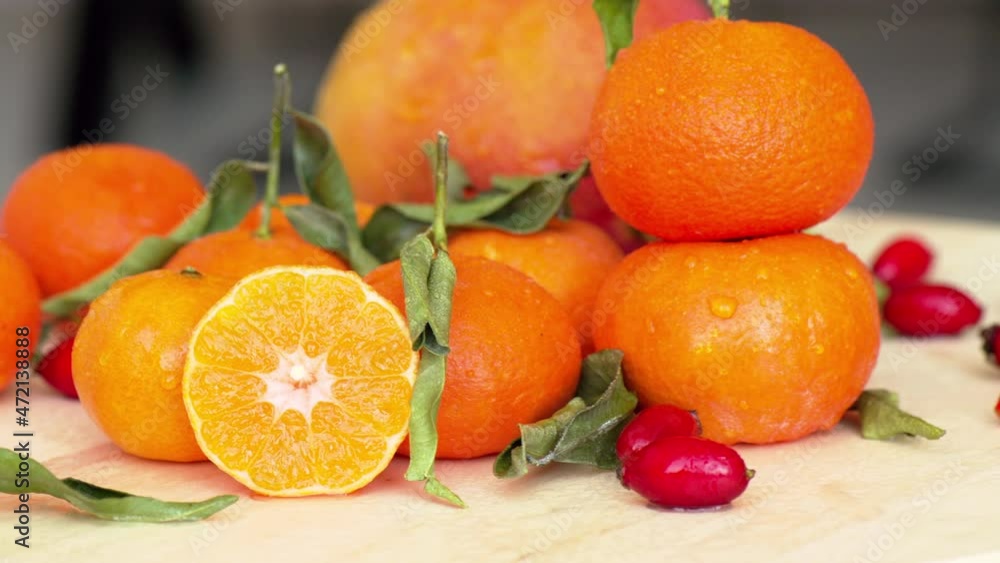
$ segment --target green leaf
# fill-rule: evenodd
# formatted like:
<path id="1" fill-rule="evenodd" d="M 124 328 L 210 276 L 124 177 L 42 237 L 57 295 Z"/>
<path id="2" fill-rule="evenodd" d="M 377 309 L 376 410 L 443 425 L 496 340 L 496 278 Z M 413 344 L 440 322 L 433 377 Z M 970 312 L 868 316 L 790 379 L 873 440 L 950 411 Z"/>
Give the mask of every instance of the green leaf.
<path id="1" fill-rule="evenodd" d="M 131 251 L 117 263 L 86 283 L 76 288 L 49 298 L 41 304 L 43 311 L 51 315 L 63 317 L 73 314 L 83 305 L 92 301 L 102 294 L 113 284 L 120 279 L 158 268 L 185 244 L 170 238 L 156 237 L 147 237 L 134 246 Z"/>
<path id="2" fill-rule="evenodd" d="M 446 251 L 435 251 L 429 236 L 423 233 L 404 247 L 401 258 L 402 273 L 408 322 L 415 349 L 422 349 L 419 371 L 413 391 L 409 429 L 410 449 L 410 463 L 405 476 L 409 480 L 425 480 L 425 491 L 458 506 L 465 507 L 461 499 L 435 478 L 434 463 L 438 446 L 437 418 L 445 381 L 448 333 L 450 318 L 452 294 L 456 278 L 454 267 Z"/>
<path id="3" fill-rule="evenodd" d="M 341 214 L 348 222 L 353 221 L 357 225 L 352 187 L 326 127 L 309 114 L 292 110 L 295 127 L 293 151 L 295 167 L 301 189 L 313 202 Z"/>
<path id="4" fill-rule="evenodd" d="M 447 251 L 439 249 L 431 265 L 427 286 L 430 307 L 428 323 L 433 339 L 428 339 L 425 346 L 440 354 L 447 354 L 449 347 L 450 322 L 452 311 L 452 300 L 455 286 L 457 282 L 457 271 Z"/>
<path id="5" fill-rule="evenodd" d="M 715 17 L 721 19 L 729 19 L 730 13 L 730 6 L 731 0 L 710 0 L 710 4 Z"/>
<path id="6" fill-rule="evenodd" d="M 312 116 L 298 111 L 292 111 L 296 128 L 293 149 L 296 173 L 302 190 L 314 204 L 327 209 L 330 213 L 321 220 L 325 223 L 334 223 L 322 228 L 328 232 L 342 227 L 346 241 L 342 249 L 329 248 L 345 257 L 359 274 L 365 275 L 380 263 L 364 246 L 355 208 L 355 199 L 350 182 L 330 135 L 326 128 Z M 296 222 L 291 223 L 303 237 L 307 237 L 307 232 L 315 234 L 315 227 L 304 227 L 306 231 L 300 231 Z M 319 216 L 314 215 L 312 219 L 319 220 Z"/>
<path id="7" fill-rule="evenodd" d="M 410 451 L 410 462 L 404 477 L 409 481 L 425 481 L 425 491 L 454 505 L 465 508 L 465 504 L 458 496 L 436 478 L 434 471 L 434 464 L 438 445 L 437 420 L 445 379 L 446 356 L 436 354 L 425 348 L 421 355 L 418 375 L 413 391 L 409 429 Z"/>
<path id="8" fill-rule="evenodd" d="M 409 219 L 390 206 L 381 206 L 374 213 L 366 226 L 362 231 L 362 243 L 379 261 L 388 262 L 399 258 L 402 247 L 416 236 L 427 231 L 427 224 Z"/>
<path id="9" fill-rule="evenodd" d="M 430 494 L 460 508 L 467 508 L 463 500 L 435 477 L 432 475 L 428 475 L 425 481 L 425 491 Z"/>
<path id="10" fill-rule="evenodd" d="M 616 379 L 623 378 L 622 366 L 625 354 L 620 350 L 614 349 L 608 349 L 589 355 L 582 364 L 581 376 L 575 395 L 579 397 L 588 405 L 596 403 L 605 392 L 614 383 Z"/>
<path id="11" fill-rule="evenodd" d="M 166 237 L 152 236 L 140 240 L 114 265 L 78 287 L 51 297 L 42 304 L 42 310 L 53 316 L 64 317 L 73 314 L 83 305 L 92 301 L 102 294 L 115 282 L 122 278 L 159 268 L 171 258 L 176 251 L 189 242 L 207 233 L 231 229 L 237 226 L 253 206 L 256 199 L 256 186 L 246 162 L 231 160 L 220 165 L 213 174 L 208 186 L 208 196 L 187 218 Z"/>
<path id="12" fill-rule="evenodd" d="M 638 0 L 594 0 L 593 8 L 597 15 L 600 22 L 605 42 L 606 66 L 610 68 L 613 64 L 620 50 L 629 46 L 633 40 L 633 27 L 635 15 L 638 5 Z"/>
<path id="13" fill-rule="evenodd" d="M 252 172 L 247 162 L 238 160 L 229 160 L 218 166 L 212 175 L 207 188 L 211 202 L 211 209 L 207 223 L 200 232 L 191 231 L 183 233 L 176 231 L 170 235 L 172 239 L 189 241 L 207 234 L 230 230 L 238 226 L 257 202 L 257 185 Z"/>
<path id="14" fill-rule="evenodd" d="M 531 424 L 520 424 L 521 437 L 510 444 L 497 458 L 494 465 L 494 475 L 501 478 L 513 478 L 527 474 L 530 465 L 542 466 L 555 462 L 591 465 L 603 469 L 615 469 L 618 465 L 615 449 L 615 443 L 624 426 L 630 419 L 637 405 L 637 397 L 625 388 L 621 366 L 623 355 L 620 350 L 604 350 L 590 355 L 584 361 L 577 396 L 550 418 Z"/>
<path id="15" fill-rule="evenodd" d="M 901 435 L 917 436 L 932 440 L 936 440 L 945 435 L 946 431 L 900 409 L 898 395 L 891 391 L 883 389 L 865 390 L 850 410 L 858 410 L 861 427 L 862 437 L 866 439 L 881 440 L 891 439 Z"/>
<path id="16" fill-rule="evenodd" d="M 457 201 L 465 198 L 465 188 L 472 183 L 464 167 L 457 159 L 449 158 L 447 165 L 447 176 L 446 191 L 450 200 Z M 437 162 L 437 151 L 436 144 L 428 142 L 423 144 L 421 148 L 428 158 L 428 162 L 433 163 Z"/>
<path id="17" fill-rule="evenodd" d="M 557 215 L 590 166 L 586 161 L 577 169 L 568 173 L 555 173 L 532 177 L 493 177 L 493 188 L 467 199 L 449 202 L 445 214 L 446 226 L 479 229 L 495 229 L 516 234 L 529 234 L 541 230 Z M 401 247 L 416 233 L 424 231 L 434 219 L 434 206 L 430 204 L 400 203 L 380 207 L 370 220 L 362 234 L 365 245 L 380 259 L 388 261 L 397 258 Z"/>
<path id="18" fill-rule="evenodd" d="M 194 521 L 206 518 L 237 502 L 240 498 L 235 495 L 224 495 L 198 502 L 169 502 L 104 488 L 71 478 L 60 480 L 41 464 L 31 459 L 27 460 L 30 485 L 26 487 L 16 487 L 13 476 L 20 471 L 19 466 L 22 461 L 14 451 L 0 448 L 0 473 L 11 477 L 0 479 L 0 492 L 15 495 L 24 493 L 49 495 L 65 500 L 81 510 L 101 519 L 131 522 L 161 522 Z"/>
<path id="19" fill-rule="evenodd" d="M 353 253 L 349 239 L 348 230 L 343 217 L 333 211 L 315 204 L 308 205 L 286 206 L 282 208 L 286 217 L 301 237 L 313 245 L 329 250 L 350 261 L 353 269 L 364 275 L 379 265 L 378 261 L 366 253 Z M 355 260 L 349 260 L 353 256 Z"/>
<path id="20" fill-rule="evenodd" d="M 434 257 L 435 250 L 429 236 L 423 234 L 415 238 L 404 246 L 400 257 L 402 277 L 404 288 L 406 313 L 411 337 L 415 344 L 415 349 L 419 349 L 423 344 L 424 335 L 430 322 L 430 299 L 429 282 L 431 267 Z"/>
<path id="21" fill-rule="evenodd" d="M 413 391 L 409 424 L 410 462 L 404 478 L 412 481 L 425 480 L 425 491 L 456 506 L 465 507 L 464 502 L 435 477 L 434 466 L 438 443 L 437 418 L 445 382 L 452 301 L 457 274 L 446 249 L 447 233 L 444 223 L 444 212 L 447 206 L 447 136 L 438 132 L 434 163 L 435 189 L 435 210 L 432 227 L 402 247 L 400 258 L 408 323 L 415 350 L 422 350 L 419 369 Z"/>

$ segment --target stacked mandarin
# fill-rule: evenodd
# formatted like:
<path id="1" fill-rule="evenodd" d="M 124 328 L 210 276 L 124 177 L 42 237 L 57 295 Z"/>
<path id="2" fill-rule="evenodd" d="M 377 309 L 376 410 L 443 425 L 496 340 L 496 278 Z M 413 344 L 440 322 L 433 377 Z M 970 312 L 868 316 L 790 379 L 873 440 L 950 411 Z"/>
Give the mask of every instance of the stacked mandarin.
<path id="1" fill-rule="evenodd" d="M 632 253 L 611 272 L 597 296 L 593 321 L 596 346 L 624 350 L 626 381 L 645 405 L 668 404 L 698 411 L 705 437 L 727 443 L 769 443 L 797 439 L 836 424 L 862 391 L 874 367 L 879 347 L 879 315 L 871 274 L 845 246 L 799 232 L 826 219 L 845 206 L 860 187 L 873 152 L 873 121 L 866 94 L 854 74 L 834 49 L 809 32 L 786 24 L 717 20 L 680 23 L 635 43 L 617 57 L 598 97 L 591 119 L 589 155 L 598 189 L 615 212 L 634 227 L 661 239 Z"/>

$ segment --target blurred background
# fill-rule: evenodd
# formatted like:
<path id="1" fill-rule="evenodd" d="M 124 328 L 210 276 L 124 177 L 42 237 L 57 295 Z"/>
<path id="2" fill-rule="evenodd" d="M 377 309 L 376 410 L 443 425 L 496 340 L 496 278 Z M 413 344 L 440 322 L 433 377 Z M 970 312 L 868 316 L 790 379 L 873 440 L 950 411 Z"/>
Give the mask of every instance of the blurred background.
<path id="1" fill-rule="evenodd" d="M 272 96 L 271 67 L 277 60 L 288 62 L 294 81 L 296 107 L 308 109 L 335 45 L 355 14 L 370 3 L 360 0 L 288 0 L 265 2 L 238 0 L 157 0 L 150 2 L 115 0 L 6 0 L 0 4 L 0 29 L 7 39 L 0 49 L 0 130 L 0 198 L 19 172 L 42 153 L 95 138 L 100 120 L 109 118 L 114 128 L 103 140 L 139 143 L 166 151 L 190 165 L 203 179 L 223 159 L 238 156 L 236 147 L 265 124 Z M 995 58 L 1000 54 L 1000 1 L 982 0 L 733 0 L 733 18 L 790 22 L 810 29 L 842 52 L 868 90 L 877 123 L 876 151 L 866 183 L 853 205 L 868 207 L 897 179 L 905 182 L 909 190 L 892 204 L 893 210 L 1000 220 L 1000 75 Z M 947 149 L 914 180 L 914 158 L 933 148 L 940 135 L 947 139 Z M 142 100 L 132 100 L 127 94 L 144 81 L 149 88 Z"/>

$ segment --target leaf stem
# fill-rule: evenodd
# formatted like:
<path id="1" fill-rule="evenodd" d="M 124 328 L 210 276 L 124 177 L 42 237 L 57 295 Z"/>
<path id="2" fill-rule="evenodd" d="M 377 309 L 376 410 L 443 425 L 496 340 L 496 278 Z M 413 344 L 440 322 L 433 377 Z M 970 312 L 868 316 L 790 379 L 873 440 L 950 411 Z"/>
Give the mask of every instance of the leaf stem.
<path id="1" fill-rule="evenodd" d="M 286 65 L 279 62 L 274 68 L 275 90 L 275 96 L 271 116 L 270 127 L 272 136 L 269 148 L 269 165 L 267 175 L 264 200 L 260 224 L 256 234 L 260 238 L 270 238 L 271 234 L 270 223 L 272 209 L 278 207 L 278 200 L 280 176 L 280 165 L 282 141 L 282 128 L 290 97 L 290 82 Z"/>
<path id="2" fill-rule="evenodd" d="M 432 225 L 432 234 L 435 247 L 439 250 L 447 250 L 447 233 L 445 217 L 448 194 L 447 188 L 448 178 L 448 136 L 440 130 L 437 135 L 435 174 L 435 196 L 434 219 Z"/>
<path id="3" fill-rule="evenodd" d="M 730 17 L 730 6 L 731 0 L 710 0 L 711 7 L 716 18 L 728 20 Z"/>

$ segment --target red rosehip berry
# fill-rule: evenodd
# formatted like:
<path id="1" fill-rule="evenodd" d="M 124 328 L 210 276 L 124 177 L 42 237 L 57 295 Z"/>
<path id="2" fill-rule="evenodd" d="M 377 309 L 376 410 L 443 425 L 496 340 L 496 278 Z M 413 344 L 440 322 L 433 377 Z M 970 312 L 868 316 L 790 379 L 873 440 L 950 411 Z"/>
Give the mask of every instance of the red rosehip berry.
<path id="1" fill-rule="evenodd" d="M 71 398 L 78 398 L 72 376 L 72 349 L 76 337 L 69 337 L 47 353 L 39 364 L 36 370 L 50 385 L 63 394 Z"/>
<path id="2" fill-rule="evenodd" d="M 743 460 L 735 450 L 722 444 L 698 437 L 688 436 L 671 436 L 661 438 L 650 444 L 625 461 L 620 471 L 620 478 L 623 485 L 656 504 L 668 507 L 689 509 L 710 507 L 728 504 L 744 492 L 755 472 L 747 469 Z"/>
<path id="3" fill-rule="evenodd" d="M 894 289 L 919 284 L 930 268 L 934 256 L 924 243 L 914 238 L 904 237 L 892 242 L 880 253 L 873 266 L 873 274 Z"/>
<path id="4" fill-rule="evenodd" d="M 616 450 L 619 460 L 623 461 L 659 438 L 667 436 L 696 436 L 701 434 L 700 422 L 693 411 L 689 411 L 670 405 L 654 405 L 639 412 L 624 428 L 616 444 Z"/>
<path id="5" fill-rule="evenodd" d="M 885 319 L 900 334 L 914 336 L 954 335 L 977 323 L 982 315 L 982 309 L 972 298 L 955 288 L 943 285 L 917 285 L 894 290 L 885 303 L 883 311 Z"/>

